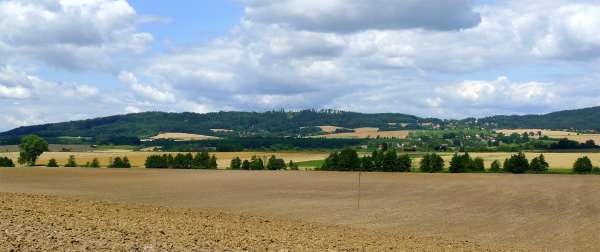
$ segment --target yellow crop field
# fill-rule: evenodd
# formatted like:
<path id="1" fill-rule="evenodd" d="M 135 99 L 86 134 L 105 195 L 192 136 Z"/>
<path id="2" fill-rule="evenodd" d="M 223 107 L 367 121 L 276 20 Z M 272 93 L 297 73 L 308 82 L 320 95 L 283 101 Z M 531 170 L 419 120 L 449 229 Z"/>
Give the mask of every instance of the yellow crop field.
<path id="1" fill-rule="evenodd" d="M 529 133 L 532 132 L 536 133 L 541 132 L 543 136 L 547 136 L 551 138 L 555 138 L 559 139 L 566 138 L 570 140 L 577 141 L 582 143 L 589 140 L 593 140 L 597 143 L 600 143 L 600 134 L 586 134 L 574 132 L 564 131 L 551 130 L 535 129 L 511 129 L 509 130 L 497 130 L 498 133 L 502 133 L 508 135 L 515 133 L 521 134 L 525 132 Z"/>
<path id="2" fill-rule="evenodd" d="M 75 156 L 76 161 L 79 165 L 83 165 L 87 162 L 91 162 L 94 158 L 98 159 L 102 166 L 108 166 L 110 158 L 121 157 L 128 157 L 133 167 L 143 167 L 147 157 L 151 155 L 155 155 L 170 154 L 165 152 L 141 152 L 118 150 L 113 151 L 78 152 L 46 152 L 38 159 L 37 164 L 42 165 L 47 163 L 49 159 L 54 158 L 61 165 L 65 164 L 67 160 L 71 155 Z M 279 158 L 283 159 L 288 163 L 291 159 L 295 162 L 299 162 L 325 159 L 329 153 L 321 152 L 215 152 L 210 155 L 216 155 L 219 168 L 223 169 L 228 167 L 232 159 L 239 156 L 242 160 L 247 159 L 249 160 L 253 155 L 267 160 L 271 155 L 275 155 Z M 8 153 L 0 153 L 0 156 L 5 156 L 11 158 L 16 162 L 18 158 L 18 153 L 14 152 Z"/>
<path id="3" fill-rule="evenodd" d="M 183 141 L 190 141 L 203 140 L 220 139 L 217 137 L 196 134 L 180 133 L 176 133 L 168 132 L 166 133 L 162 133 L 156 136 L 152 137 L 151 138 L 151 139 L 156 140 L 165 139 L 169 139 Z"/>
<path id="4" fill-rule="evenodd" d="M 335 133 L 317 136 L 314 137 L 319 138 L 327 138 L 331 139 L 340 138 L 346 139 L 351 138 L 360 138 L 358 139 L 367 138 L 374 138 L 378 137 L 385 138 L 406 138 L 411 131 L 404 130 L 394 131 L 381 131 L 377 128 L 356 128 L 355 132 L 343 133 Z"/>

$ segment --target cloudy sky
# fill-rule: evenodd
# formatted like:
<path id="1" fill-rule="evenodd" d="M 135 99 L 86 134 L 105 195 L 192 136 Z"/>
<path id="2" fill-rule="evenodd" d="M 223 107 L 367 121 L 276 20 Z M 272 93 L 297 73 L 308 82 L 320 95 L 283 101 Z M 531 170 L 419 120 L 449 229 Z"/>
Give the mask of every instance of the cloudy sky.
<path id="1" fill-rule="evenodd" d="M 500 114 L 524 114 L 600 105 L 600 1 L 588 0 L 513 0 L 238 0 L 169 0 L 0 0 L 0 103 L 3 112 L 0 118 L 0 131 L 19 126 L 144 111 L 180 111 L 205 112 L 225 110 L 260 111 L 274 109 L 330 108 L 366 112 L 397 112 L 446 118 Z"/>

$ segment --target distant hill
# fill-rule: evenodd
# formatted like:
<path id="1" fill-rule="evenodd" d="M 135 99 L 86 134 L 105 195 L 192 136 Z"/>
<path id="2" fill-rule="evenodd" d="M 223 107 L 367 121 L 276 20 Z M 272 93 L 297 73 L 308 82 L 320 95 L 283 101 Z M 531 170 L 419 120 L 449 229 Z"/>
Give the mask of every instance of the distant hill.
<path id="1" fill-rule="evenodd" d="M 203 114 L 193 113 L 178 113 L 150 112 L 112 116 L 100 118 L 76 121 L 21 127 L 0 134 L 0 138 L 5 138 L 17 137 L 29 134 L 35 134 L 45 137 L 79 136 L 84 137 L 107 137 L 114 136 L 147 137 L 153 136 L 163 132 L 176 132 L 206 135 L 227 134 L 236 134 L 240 136 L 270 136 L 293 135 L 297 134 L 302 130 L 321 130 L 314 126 L 325 125 L 334 125 L 347 128 L 370 127 L 387 127 L 388 123 L 415 123 L 419 121 L 433 121 L 437 119 L 424 119 L 411 115 L 392 113 L 368 114 L 330 110 L 317 111 L 309 110 L 296 112 L 277 111 L 263 112 L 220 112 Z M 228 129 L 222 132 L 215 132 L 215 129 Z"/>
<path id="2" fill-rule="evenodd" d="M 125 137 L 138 138 L 150 137 L 165 132 L 173 132 L 197 134 L 211 136 L 227 134 L 237 136 L 294 136 L 301 133 L 309 133 L 322 131 L 316 126 L 331 125 L 346 128 L 376 127 L 385 130 L 395 130 L 394 125 L 417 125 L 417 123 L 432 122 L 443 125 L 449 121 L 432 118 L 422 118 L 411 115 L 395 113 L 387 113 L 371 114 L 330 110 L 306 110 L 295 112 L 278 111 L 260 112 L 219 112 L 202 114 L 194 113 L 181 113 L 147 112 L 59 123 L 20 127 L 0 134 L 0 139 L 12 139 L 29 134 L 35 134 L 45 137 L 83 137 L 99 139 L 104 138 L 121 138 Z M 495 116 L 477 119 L 478 125 L 493 128 L 524 128 L 600 130 L 600 106 L 582 109 L 562 111 L 541 115 L 529 115 Z M 466 119 L 452 122 L 465 123 L 474 119 Z"/>
<path id="3" fill-rule="evenodd" d="M 540 115 L 527 115 L 495 116 L 478 119 L 479 124 L 492 124 L 499 128 L 530 128 L 553 129 L 566 129 L 589 130 L 595 130 L 600 131 L 600 107 L 592 107 L 588 108 L 561 111 Z"/>

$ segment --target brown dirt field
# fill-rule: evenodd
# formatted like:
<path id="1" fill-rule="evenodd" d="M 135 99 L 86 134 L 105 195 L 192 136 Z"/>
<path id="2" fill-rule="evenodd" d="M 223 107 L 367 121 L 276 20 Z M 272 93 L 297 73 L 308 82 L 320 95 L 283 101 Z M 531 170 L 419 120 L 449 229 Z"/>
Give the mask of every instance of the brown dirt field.
<path id="1" fill-rule="evenodd" d="M 143 167 L 147 156 L 152 155 L 156 155 L 169 154 L 164 152 L 144 152 L 124 151 L 106 151 L 84 152 L 45 152 L 36 163 L 43 165 L 47 163 L 50 158 L 55 158 L 60 165 L 64 165 L 71 154 L 74 155 L 78 164 L 82 165 L 87 162 L 91 162 L 94 158 L 98 158 L 102 166 L 108 165 L 110 158 L 121 157 L 127 156 L 134 167 Z M 328 155 L 328 153 L 322 152 L 215 152 L 210 154 L 213 154 L 217 156 L 219 168 L 223 169 L 229 166 L 232 158 L 239 157 L 242 159 L 249 159 L 255 155 L 266 160 L 266 159 L 272 155 L 282 158 L 287 162 L 290 160 L 297 162 L 325 159 Z M 11 158 L 15 163 L 18 159 L 18 153 L 14 152 L 10 153 L 0 153 L 0 156 L 5 156 Z"/>
<path id="2" fill-rule="evenodd" d="M 371 173 L 362 175 L 361 208 L 357 209 L 357 174 L 329 172 L 272 172 L 139 170 L 16 168 L 12 169 L 0 169 L 0 192 L 42 194 L 90 200 L 105 200 L 130 204 L 142 204 L 194 209 L 201 211 L 220 211 L 247 216 L 289 220 L 357 229 L 414 237 L 440 237 L 452 241 L 470 241 L 486 248 L 525 251 L 600 251 L 600 176 L 556 175 L 464 174 L 391 174 Z M 163 223 L 172 231 L 180 227 L 172 222 L 170 217 L 161 217 L 159 222 L 154 219 L 161 211 L 140 210 L 139 219 L 148 216 L 148 224 Z M 471 249 L 439 247 L 435 243 L 428 248 L 419 250 L 462 251 Z M 315 237 L 333 237 L 316 230 Z M 112 231 L 119 235 L 120 226 L 113 225 Z M 149 226 L 142 226 L 139 232 L 145 232 Z M 129 243 L 142 238 L 129 237 Z M 133 220 L 134 226 L 146 222 Z M 114 215 L 105 219 L 118 221 Z M 119 244 L 123 240 L 116 239 L 113 244 Z M 98 210 L 101 217 L 106 210 Z M 55 211 L 49 215 L 60 216 Z M 188 230 L 182 223 L 182 230 Z"/>
<path id="3" fill-rule="evenodd" d="M 337 129 L 341 129 L 341 127 L 333 126 L 316 126 L 318 127 L 324 132 L 331 133 L 335 132 Z"/>
<path id="4" fill-rule="evenodd" d="M 439 251 L 443 250 L 480 251 L 485 250 L 471 242 L 459 241 L 445 241 L 441 239 L 424 237 L 420 238 L 353 228 L 309 223 L 284 219 L 229 214 L 217 211 L 182 209 L 59 198 L 55 197 L 0 193 L 0 200 L 3 204 L 0 208 L 0 250 L 7 251 L 27 251 L 31 250 L 54 251 L 239 251 L 369 251 L 379 250 L 398 251 Z"/>
<path id="5" fill-rule="evenodd" d="M 162 139 L 168 139 L 184 141 L 208 140 L 213 139 L 220 139 L 217 137 L 195 134 L 181 133 L 162 133 L 156 136 L 150 138 L 155 140 Z"/>
<path id="6" fill-rule="evenodd" d="M 562 138 L 566 138 L 570 140 L 577 141 L 582 143 L 589 140 L 593 140 L 597 143 L 600 143 L 600 134 L 579 134 L 575 132 L 561 131 L 552 130 L 532 129 L 516 129 L 512 130 L 500 130 L 496 131 L 509 135 L 513 133 L 517 133 L 521 134 L 525 132 L 533 132 L 537 134 L 538 131 L 541 131 L 543 136 L 547 136 L 553 138 L 561 139 Z"/>

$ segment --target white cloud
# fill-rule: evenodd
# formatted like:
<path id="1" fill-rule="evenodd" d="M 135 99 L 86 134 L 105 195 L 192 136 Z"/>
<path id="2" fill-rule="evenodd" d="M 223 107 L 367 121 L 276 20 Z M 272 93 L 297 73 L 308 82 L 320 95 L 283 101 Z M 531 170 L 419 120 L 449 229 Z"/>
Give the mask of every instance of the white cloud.
<path id="1" fill-rule="evenodd" d="M 282 0 L 276 1 L 254 0 L 243 0 L 246 6 L 245 15 L 248 20 L 264 23 L 271 23 L 288 25 L 295 28 L 317 31 L 340 32 L 351 32 L 374 29 L 384 30 L 389 29 L 399 29 L 422 28 L 434 30 L 450 30 L 468 28 L 475 26 L 480 22 L 480 15 L 472 10 L 472 0 L 447 0 L 443 1 L 431 0 L 330 0 L 326 1 L 316 0 Z"/>
<path id="2" fill-rule="evenodd" d="M 9 98 L 27 98 L 31 96 L 31 94 L 29 90 L 23 87 L 19 86 L 10 87 L 8 86 L 0 85 L 0 97 Z"/>
<path id="3" fill-rule="evenodd" d="M 175 102 L 175 96 L 168 91 L 164 90 L 160 90 L 156 88 L 149 86 L 143 84 L 139 82 L 137 78 L 133 73 L 127 72 L 121 72 L 119 75 L 119 80 L 123 83 L 128 85 L 136 92 L 142 96 L 159 102 Z"/>
<path id="4" fill-rule="evenodd" d="M 110 70 L 112 66 L 113 56 L 120 53 L 139 53 L 144 51 L 153 39 L 152 35 L 148 33 L 138 32 L 136 28 L 138 18 L 134 9 L 124 0 L 93 0 L 87 1 L 65 0 L 49 0 L 41 1 L 19 0 L 5 0 L 0 2 L 0 44 L 0 48 L 5 47 L 4 57 L 9 57 L 19 61 L 25 56 L 35 60 L 41 61 L 51 66 L 72 69 L 83 69 Z"/>

